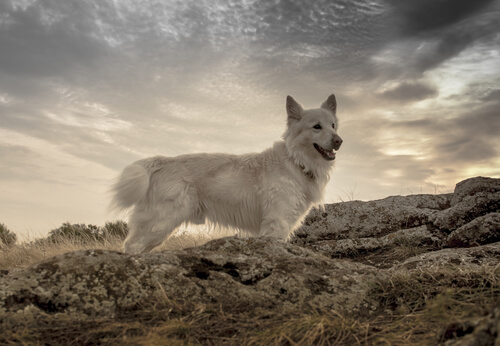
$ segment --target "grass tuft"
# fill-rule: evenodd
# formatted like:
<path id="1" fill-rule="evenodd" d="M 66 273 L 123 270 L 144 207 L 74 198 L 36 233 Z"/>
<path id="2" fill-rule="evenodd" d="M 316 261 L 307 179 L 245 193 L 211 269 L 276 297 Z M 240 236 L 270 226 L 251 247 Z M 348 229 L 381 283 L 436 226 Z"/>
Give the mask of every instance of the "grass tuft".
<path id="1" fill-rule="evenodd" d="M 51 257 L 79 250 L 98 249 L 114 251 L 123 251 L 123 238 L 119 236 L 108 236 L 102 239 L 97 239 L 89 235 L 79 235 L 77 239 L 63 235 L 56 234 L 48 238 L 35 240 L 0 248 L 0 270 L 8 270 L 18 268 L 24 268 L 42 261 Z M 161 245 L 152 251 L 157 252 L 167 250 L 178 250 L 190 247 L 200 246 L 211 240 L 225 236 L 235 234 L 225 230 L 213 230 L 209 229 L 192 232 L 185 229 L 174 234 Z"/>

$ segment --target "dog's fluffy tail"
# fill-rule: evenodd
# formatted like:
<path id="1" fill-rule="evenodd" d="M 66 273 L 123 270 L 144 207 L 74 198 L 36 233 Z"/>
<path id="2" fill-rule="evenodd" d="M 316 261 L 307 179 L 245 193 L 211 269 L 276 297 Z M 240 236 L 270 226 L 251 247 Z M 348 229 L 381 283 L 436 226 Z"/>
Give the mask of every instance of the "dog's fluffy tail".
<path id="1" fill-rule="evenodd" d="M 135 163 L 126 167 L 123 171 L 117 182 L 113 185 L 112 189 L 113 197 L 110 206 L 110 210 L 123 210 L 128 208 L 141 201 L 146 195 L 149 185 L 149 172 L 140 164 Z"/>

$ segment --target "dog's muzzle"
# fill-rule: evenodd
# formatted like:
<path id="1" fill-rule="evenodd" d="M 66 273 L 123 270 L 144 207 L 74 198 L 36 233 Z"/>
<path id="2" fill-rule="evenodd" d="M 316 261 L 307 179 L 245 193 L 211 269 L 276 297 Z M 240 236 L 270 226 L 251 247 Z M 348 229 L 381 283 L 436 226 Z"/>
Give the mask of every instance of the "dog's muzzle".
<path id="1" fill-rule="evenodd" d="M 332 138 L 332 146 L 334 150 L 339 150 L 340 147 L 343 142 L 342 138 L 340 136 L 336 135 Z"/>
<path id="2" fill-rule="evenodd" d="M 315 149 L 321 154 L 324 159 L 330 161 L 335 160 L 336 154 L 336 149 L 337 151 L 340 147 L 343 141 L 341 137 L 337 135 L 335 135 L 332 139 L 331 145 L 333 149 L 326 149 L 322 147 L 315 143 L 314 144 Z"/>

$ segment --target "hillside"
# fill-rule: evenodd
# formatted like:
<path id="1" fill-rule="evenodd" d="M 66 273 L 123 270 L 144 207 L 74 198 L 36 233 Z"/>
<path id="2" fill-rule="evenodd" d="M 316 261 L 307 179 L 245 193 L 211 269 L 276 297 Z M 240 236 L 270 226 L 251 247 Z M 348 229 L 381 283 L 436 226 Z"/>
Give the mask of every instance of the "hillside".
<path id="1" fill-rule="evenodd" d="M 81 250 L 53 257 L 27 268 L 4 270 L 0 273 L 0 343 L 125 344 L 322 344 L 489 345 L 499 343 L 500 307 L 500 179 L 478 177 L 459 182 L 453 194 L 397 196 L 369 202 L 355 201 L 326 205 L 324 210 L 313 210 L 289 243 L 270 238 L 242 238 L 228 237 L 211 241 L 199 247 L 131 256 L 119 252 L 103 250 Z"/>

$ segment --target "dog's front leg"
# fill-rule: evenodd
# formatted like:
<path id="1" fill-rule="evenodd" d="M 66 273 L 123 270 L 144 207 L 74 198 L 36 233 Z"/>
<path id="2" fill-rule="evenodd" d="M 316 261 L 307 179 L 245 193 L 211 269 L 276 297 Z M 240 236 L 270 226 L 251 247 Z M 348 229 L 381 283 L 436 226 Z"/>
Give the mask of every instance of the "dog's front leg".
<path id="1" fill-rule="evenodd" d="M 262 209 L 263 213 L 259 236 L 268 236 L 275 237 L 280 239 L 287 240 L 307 210 L 308 206 L 299 186 L 292 180 L 284 178 L 280 178 L 277 184 L 267 187 L 266 194 L 264 198 Z"/>
<path id="2" fill-rule="evenodd" d="M 281 218 L 268 218 L 263 221 L 260 229 L 259 236 L 269 236 L 278 238 L 284 240 L 288 239 L 289 234 L 291 230 L 290 224 L 285 220 Z"/>
<path id="3" fill-rule="evenodd" d="M 275 203 L 273 207 L 269 208 L 263 218 L 260 229 L 259 236 L 268 236 L 275 237 L 280 239 L 287 240 L 302 216 L 301 210 L 295 210 L 287 204 Z"/>

